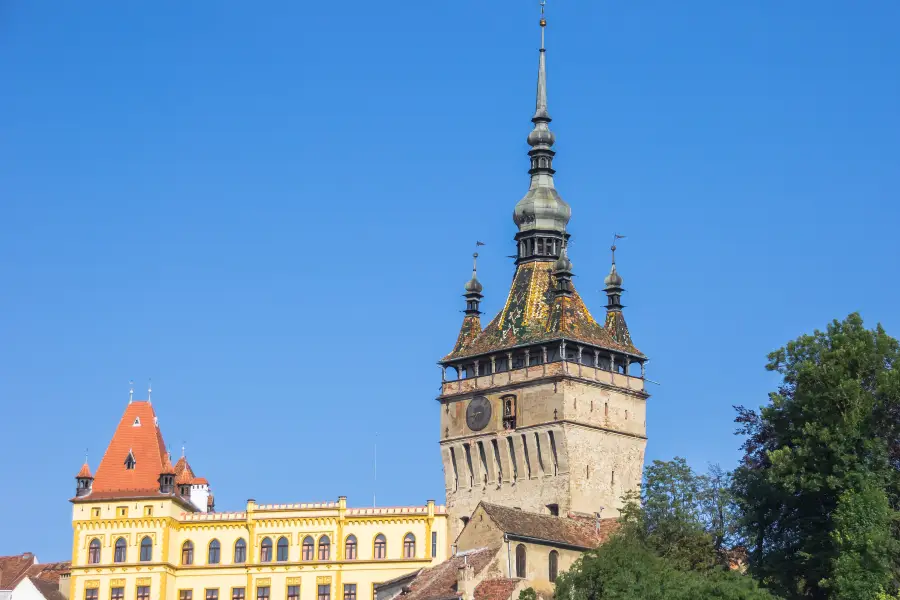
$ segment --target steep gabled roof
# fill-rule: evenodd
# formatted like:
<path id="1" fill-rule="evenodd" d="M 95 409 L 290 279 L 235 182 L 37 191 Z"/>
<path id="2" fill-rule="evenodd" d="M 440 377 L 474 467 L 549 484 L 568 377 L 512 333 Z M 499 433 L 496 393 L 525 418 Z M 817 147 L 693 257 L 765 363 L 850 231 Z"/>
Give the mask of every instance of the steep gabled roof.
<path id="1" fill-rule="evenodd" d="M 92 494 L 103 495 L 119 492 L 158 493 L 158 478 L 162 471 L 166 453 L 166 449 L 152 405 L 147 401 L 135 401 L 128 405 L 98 468 L 93 483 Z M 127 469 L 125 463 L 130 452 L 135 460 L 134 469 Z"/>
<path id="2" fill-rule="evenodd" d="M 559 544 L 587 549 L 593 549 L 600 545 L 615 528 L 618 522 L 615 518 L 597 520 L 588 518 L 574 517 L 559 517 L 529 512 L 488 503 L 481 502 L 479 506 L 502 532 L 510 536 L 544 541 L 550 544 Z"/>
<path id="3" fill-rule="evenodd" d="M 29 568 L 36 564 L 34 553 L 28 552 L 20 555 L 6 556 L 0 556 L 0 590 L 11 590 L 19 580 L 26 575 Z"/>
<path id="4" fill-rule="evenodd" d="M 507 300 L 502 310 L 481 332 L 476 334 L 465 322 L 453 351 L 441 360 L 448 361 L 524 345 L 566 339 L 594 346 L 641 356 L 641 352 L 631 343 L 630 336 L 616 336 L 618 340 L 593 318 L 577 291 L 573 290 L 572 297 L 556 298 L 553 292 L 553 261 L 534 261 L 518 265 L 513 280 Z"/>
<path id="5" fill-rule="evenodd" d="M 41 579 L 37 577 L 30 577 L 29 580 L 45 600 L 65 600 L 65 596 L 60 592 L 58 582 L 54 582 Z"/>

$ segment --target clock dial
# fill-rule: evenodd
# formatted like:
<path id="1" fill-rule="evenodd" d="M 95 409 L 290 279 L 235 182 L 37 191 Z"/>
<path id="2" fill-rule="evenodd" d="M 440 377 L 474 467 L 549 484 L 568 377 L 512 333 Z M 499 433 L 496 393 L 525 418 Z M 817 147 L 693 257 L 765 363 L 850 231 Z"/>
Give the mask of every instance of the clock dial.
<path id="1" fill-rule="evenodd" d="M 485 428 L 489 423 L 491 418 L 492 410 L 490 402 L 485 396 L 477 396 L 469 402 L 466 411 L 466 421 L 469 428 L 473 431 L 479 431 Z"/>

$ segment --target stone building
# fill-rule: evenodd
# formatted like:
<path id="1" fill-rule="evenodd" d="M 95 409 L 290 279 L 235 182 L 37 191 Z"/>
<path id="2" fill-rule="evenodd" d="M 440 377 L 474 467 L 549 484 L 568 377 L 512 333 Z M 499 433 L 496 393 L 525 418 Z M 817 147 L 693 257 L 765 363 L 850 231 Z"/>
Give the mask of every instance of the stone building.
<path id="1" fill-rule="evenodd" d="M 554 187 L 554 135 L 549 126 L 544 39 L 545 21 L 542 17 L 536 107 L 529 136 L 530 188 L 513 210 L 517 251 L 513 281 L 502 310 L 482 328 L 480 306 L 484 289 L 473 266 L 472 279 L 465 284 L 466 311 L 455 346 L 440 362 L 444 373 L 439 397 L 441 444 L 451 539 L 457 536 L 480 501 L 553 515 L 565 515 L 571 512 L 616 517 L 624 493 L 640 484 L 646 441 L 645 355 L 635 347 L 625 321 L 621 299 L 624 283 L 615 266 L 615 245 L 610 273 L 605 277 L 606 313 L 603 325 L 594 319 L 572 282 L 573 264 L 568 254 L 570 208 Z"/>
<path id="2" fill-rule="evenodd" d="M 259 504 L 250 499 L 240 512 L 216 512 L 207 480 L 197 477 L 184 455 L 173 467 L 153 408 L 149 400 L 129 403 L 94 476 L 86 463 L 76 477 L 76 493 L 73 502 L 73 536 L 70 596 L 77 600 L 372 600 L 374 585 L 443 561 L 447 556 L 448 545 L 445 508 L 430 501 L 418 507 L 349 508 L 343 496 L 332 502 L 295 504 Z"/>

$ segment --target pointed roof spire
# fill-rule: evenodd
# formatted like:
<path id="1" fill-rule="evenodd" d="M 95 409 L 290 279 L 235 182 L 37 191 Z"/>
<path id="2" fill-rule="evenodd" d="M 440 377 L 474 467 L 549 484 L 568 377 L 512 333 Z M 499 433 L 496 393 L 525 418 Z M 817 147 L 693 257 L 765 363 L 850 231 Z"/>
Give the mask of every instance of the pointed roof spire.
<path id="1" fill-rule="evenodd" d="M 94 479 L 86 459 L 85 462 L 76 476 L 76 479 Z"/>
<path id="2" fill-rule="evenodd" d="M 129 384 L 130 387 L 129 392 L 129 399 L 128 403 L 130 404 L 133 402 L 134 390 L 134 381 L 130 379 Z"/>
<path id="3" fill-rule="evenodd" d="M 618 274 L 616 266 L 615 255 L 617 248 L 616 244 L 617 240 L 625 238 L 625 235 L 614 234 L 614 239 L 611 248 L 611 268 L 609 273 L 604 280 L 605 287 L 604 289 L 608 297 L 607 311 L 621 311 L 624 307 L 621 303 L 621 295 L 624 290 L 622 277 Z"/>
<path id="4" fill-rule="evenodd" d="M 555 136 L 548 126 L 552 120 L 548 112 L 545 31 L 547 23 L 545 16 L 545 6 L 546 2 L 542 1 L 540 22 L 541 36 L 535 110 L 532 120 L 534 126 L 527 139 L 529 146 L 531 184 L 528 192 L 515 207 L 513 217 L 520 233 L 517 239 L 524 233 L 534 231 L 551 231 L 560 233 L 564 232 L 571 215 L 571 210 L 567 203 L 560 197 L 554 186 L 553 176 L 555 172 L 553 165 Z"/>
<path id="5" fill-rule="evenodd" d="M 571 282 L 573 265 L 567 254 L 567 243 L 563 243 L 559 256 L 553 265 L 553 272 L 556 282 L 556 286 L 553 293 L 557 296 L 571 296 L 573 292 Z"/>
<path id="6" fill-rule="evenodd" d="M 483 297 L 482 293 L 483 287 L 477 278 L 477 259 L 479 255 L 476 251 L 473 255 L 473 264 L 472 277 L 465 285 L 466 309 L 465 314 L 480 314 L 479 307 L 480 302 Z M 479 241 L 478 244 L 483 245 Z"/>

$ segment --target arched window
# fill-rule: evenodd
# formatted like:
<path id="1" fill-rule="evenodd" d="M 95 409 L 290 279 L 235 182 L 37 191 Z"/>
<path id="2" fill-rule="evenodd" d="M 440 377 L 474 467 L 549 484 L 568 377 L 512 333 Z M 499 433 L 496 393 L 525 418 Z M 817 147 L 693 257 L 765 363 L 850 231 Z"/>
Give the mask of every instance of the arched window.
<path id="1" fill-rule="evenodd" d="M 184 565 L 192 565 L 194 557 L 194 544 L 190 541 L 185 541 L 182 547 L 181 563 Z"/>
<path id="2" fill-rule="evenodd" d="M 208 556 L 207 563 L 211 565 L 218 564 L 220 563 L 221 553 L 221 546 L 218 540 L 214 539 L 209 543 L 208 552 Z"/>
<path id="3" fill-rule="evenodd" d="M 558 558 L 559 556 L 557 550 L 552 550 L 549 555 L 549 582 L 555 582 L 557 578 L 558 574 Z"/>
<path id="4" fill-rule="evenodd" d="M 516 547 L 516 554 L 515 558 L 516 562 L 516 577 L 521 578 L 525 578 L 526 574 L 526 549 L 524 545 L 520 544 Z"/>
<path id="5" fill-rule="evenodd" d="M 415 536 L 411 533 L 407 533 L 404 539 L 403 547 L 404 557 L 408 559 L 415 558 L 416 552 L 416 541 Z"/>
<path id="6" fill-rule="evenodd" d="M 379 534 L 375 537 L 374 544 L 374 559 L 382 559 L 386 558 L 386 539 L 383 534 Z"/>
<path id="7" fill-rule="evenodd" d="M 90 564 L 98 564 L 100 561 L 100 555 L 101 545 L 99 540 L 95 538 L 89 543 L 88 562 Z"/>
<path id="8" fill-rule="evenodd" d="M 234 560 L 233 562 L 238 564 L 246 562 L 246 543 L 243 538 L 239 538 L 236 542 L 234 548 Z"/>
<path id="9" fill-rule="evenodd" d="M 116 540 L 114 548 L 114 562 L 119 563 L 125 562 L 126 558 L 126 542 L 124 538 L 121 537 Z"/>
<path id="10" fill-rule="evenodd" d="M 277 544 L 277 561 L 284 562 L 288 560 L 288 541 L 286 537 L 279 537 Z"/>
<path id="11" fill-rule="evenodd" d="M 318 560 L 323 561 L 330 560 L 330 539 L 327 535 L 323 535 L 323 536 L 319 538 L 318 547 Z"/>
<path id="12" fill-rule="evenodd" d="M 314 554 L 314 539 L 310 536 L 308 536 L 303 539 L 302 546 L 302 557 L 301 557 L 303 561 L 312 561 Z"/>
<path id="13" fill-rule="evenodd" d="M 346 538 L 345 547 L 345 560 L 353 560 L 357 559 L 357 540 L 355 536 L 351 534 Z"/>
<path id="14" fill-rule="evenodd" d="M 140 558 L 139 556 L 141 562 L 147 562 L 152 561 L 152 541 L 149 536 L 145 536 L 141 541 L 140 546 Z"/>
<path id="15" fill-rule="evenodd" d="M 270 538 L 266 537 L 262 541 L 260 549 L 260 562 L 272 562 L 272 542 Z"/>

